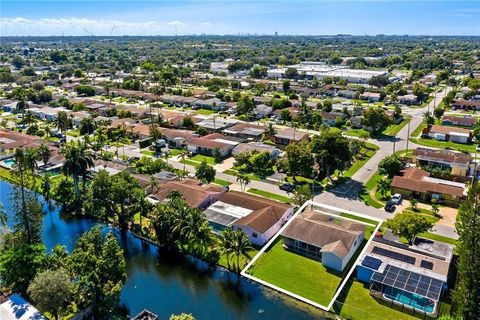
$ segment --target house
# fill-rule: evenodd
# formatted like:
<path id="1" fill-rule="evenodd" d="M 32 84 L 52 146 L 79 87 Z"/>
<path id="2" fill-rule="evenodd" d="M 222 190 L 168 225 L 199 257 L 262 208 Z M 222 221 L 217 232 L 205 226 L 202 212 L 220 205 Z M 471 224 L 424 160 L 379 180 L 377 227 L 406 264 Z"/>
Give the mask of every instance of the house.
<path id="1" fill-rule="evenodd" d="M 160 128 L 160 130 L 162 134 L 163 139 L 168 143 L 169 147 L 174 148 L 181 148 L 186 145 L 186 141 L 193 137 L 198 136 L 195 132 L 187 130 L 175 129 Z"/>
<path id="2" fill-rule="evenodd" d="M 300 111 L 297 106 L 294 106 L 290 107 L 282 109 L 278 109 L 272 112 L 278 118 L 280 118 L 283 110 L 288 110 L 292 119 L 296 118 L 298 115 Z"/>
<path id="3" fill-rule="evenodd" d="M 478 122 L 477 118 L 469 116 L 457 117 L 459 116 L 449 116 L 447 115 L 442 117 L 442 125 L 451 126 L 470 127 L 468 128 L 474 127 L 477 123 Z"/>
<path id="4" fill-rule="evenodd" d="M 400 103 L 406 105 L 416 105 L 420 104 L 420 102 L 417 97 L 413 94 L 405 94 L 407 95 L 399 96 L 397 98 L 399 102 Z"/>
<path id="5" fill-rule="evenodd" d="M 18 102 L 13 100 L 0 99 L 0 109 L 5 112 L 13 112 L 16 110 L 16 106 Z"/>
<path id="6" fill-rule="evenodd" d="M 280 202 L 241 192 L 231 191 L 222 195 L 219 200 L 208 207 L 204 212 L 209 222 L 215 231 L 219 232 L 228 227 L 231 227 L 236 230 L 242 230 L 248 237 L 251 243 L 262 246 L 271 239 L 294 213 L 294 207 Z"/>
<path id="7" fill-rule="evenodd" d="M 351 99 L 353 99 L 355 96 L 357 92 L 352 90 L 340 90 L 337 92 L 337 96 L 346 98 Z"/>
<path id="8" fill-rule="evenodd" d="M 180 192 L 189 206 L 194 208 L 205 209 L 220 198 L 227 190 L 226 188 L 210 184 L 203 184 L 195 180 L 186 180 L 182 181 L 170 181 L 159 184 L 157 192 L 148 197 L 156 202 L 160 202 L 166 200 L 172 191 L 176 191 Z"/>
<path id="9" fill-rule="evenodd" d="M 226 135 L 240 138 L 253 140 L 257 141 L 260 140 L 265 130 L 263 126 L 247 123 L 238 123 L 221 131 Z"/>
<path id="10" fill-rule="evenodd" d="M 287 145 L 293 142 L 296 142 L 304 140 L 308 140 L 309 138 L 308 134 L 297 130 L 298 129 L 292 128 L 286 128 L 279 131 L 274 135 L 275 143 L 281 145 Z"/>
<path id="11" fill-rule="evenodd" d="M 252 151 L 254 150 L 260 152 L 268 152 L 270 156 L 271 159 L 277 159 L 279 156 L 281 152 L 282 151 L 274 146 L 266 144 L 259 142 L 250 142 L 248 143 L 241 143 L 235 147 L 232 151 L 232 155 L 235 156 L 242 153 Z"/>
<path id="12" fill-rule="evenodd" d="M 466 196 L 466 185 L 462 183 L 430 177 L 430 173 L 415 167 L 411 167 L 402 171 L 402 175 L 394 176 L 391 183 L 391 188 L 392 194 L 397 193 L 401 194 L 407 198 L 419 198 L 424 201 L 436 200 L 444 202 L 451 205 L 458 205 L 459 201 Z"/>
<path id="13" fill-rule="evenodd" d="M 0 319 L 5 320 L 47 320 L 47 318 L 42 315 L 38 309 L 37 309 L 18 294 L 13 294 L 8 297 L 8 299 L 0 304 Z"/>
<path id="14" fill-rule="evenodd" d="M 455 110 L 459 109 L 470 110 L 480 110 L 480 101 L 474 101 L 462 99 L 457 99 L 452 102 L 452 109 Z"/>
<path id="15" fill-rule="evenodd" d="M 453 246 L 441 242 L 417 237 L 411 246 L 376 236 L 360 257 L 359 262 L 356 268 L 358 280 L 369 287 L 371 296 L 385 300 L 396 305 L 402 310 L 411 314 L 411 308 L 422 314 L 434 317 L 436 316 L 440 299 L 447 285 L 450 266 L 453 255 Z"/>
<path id="16" fill-rule="evenodd" d="M 225 136 L 221 134 L 215 133 L 217 134 L 211 134 L 201 137 L 193 137 L 186 141 L 187 150 L 192 153 L 196 153 L 208 155 L 215 155 L 215 151 L 219 153 L 220 157 L 227 157 L 232 151 L 235 147 L 243 141 L 230 137 Z"/>
<path id="17" fill-rule="evenodd" d="M 360 98 L 369 102 L 379 102 L 380 100 L 380 93 L 368 92 L 364 92 L 364 93 L 360 95 Z"/>
<path id="18" fill-rule="evenodd" d="M 264 104 L 258 104 L 254 109 L 254 114 L 256 114 L 258 118 L 263 118 L 271 115 L 273 111 L 272 107 L 269 106 Z"/>
<path id="19" fill-rule="evenodd" d="M 194 104 L 194 108 L 197 109 L 205 109 L 219 111 L 224 110 L 226 106 L 226 102 L 223 101 L 217 98 L 209 98 L 211 99 L 201 100 L 196 100 Z"/>
<path id="20" fill-rule="evenodd" d="M 237 123 L 239 121 L 226 118 L 210 117 L 198 117 L 198 122 L 192 118 L 194 121 L 197 127 L 200 127 L 206 129 L 207 131 L 214 132 L 218 132 L 223 130 Z"/>
<path id="21" fill-rule="evenodd" d="M 331 127 L 333 127 L 336 125 L 337 121 L 337 119 L 342 119 L 346 116 L 342 113 L 334 112 L 329 112 L 321 111 L 322 119 L 322 123 Z"/>
<path id="22" fill-rule="evenodd" d="M 423 148 L 417 148 L 413 153 L 412 159 L 415 164 L 419 167 L 424 166 L 435 166 L 441 168 L 442 170 L 447 169 L 451 170 L 451 175 L 458 176 L 466 176 L 473 170 L 472 165 L 472 158 L 470 154 L 463 153 L 446 150 L 438 150 Z"/>
<path id="23" fill-rule="evenodd" d="M 134 125 L 126 126 L 127 133 L 134 137 L 135 137 L 142 140 L 150 137 L 150 133 L 152 128 L 150 125 L 139 123 Z"/>
<path id="24" fill-rule="evenodd" d="M 427 129 L 428 133 L 427 135 L 432 138 L 436 140 L 443 141 L 449 141 L 457 143 L 461 143 L 465 144 L 469 142 L 471 137 L 471 131 L 467 129 L 445 126 L 436 125 L 432 125 L 429 129 Z"/>
<path id="25" fill-rule="evenodd" d="M 109 161 L 99 159 L 95 159 L 97 160 L 94 160 L 94 166 L 89 169 L 93 172 L 97 173 L 102 170 L 103 170 L 107 171 L 109 175 L 114 175 L 122 172 L 127 170 L 128 166 L 124 164 L 119 162 Z"/>
<path id="26" fill-rule="evenodd" d="M 284 230 L 282 233 L 284 247 L 288 250 L 294 251 L 307 256 L 321 261 L 324 266 L 339 272 L 343 271 L 350 259 L 361 244 L 364 238 L 365 232 L 365 225 L 351 220 L 339 218 L 325 214 L 310 210 L 306 210 L 294 218 Z"/>
<path id="27" fill-rule="evenodd" d="M 17 148 L 22 148 L 35 141 L 43 141 L 40 137 L 33 136 L 19 132 L 2 129 L 0 129 L 0 152 L 11 151 Z"/>

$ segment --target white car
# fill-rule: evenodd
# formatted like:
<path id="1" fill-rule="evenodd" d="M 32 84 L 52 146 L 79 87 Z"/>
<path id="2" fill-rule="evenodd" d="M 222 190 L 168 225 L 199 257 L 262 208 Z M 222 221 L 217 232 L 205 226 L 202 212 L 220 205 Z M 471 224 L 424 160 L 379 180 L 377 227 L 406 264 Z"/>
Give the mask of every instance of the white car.
<path id="1" fill-rule="evenodd" d="M 394 204 L 397 205 L 401 203 L 402 199 L 402 195 L 400 194 L 395 194 L 391 197 L 390 201 Z"/>

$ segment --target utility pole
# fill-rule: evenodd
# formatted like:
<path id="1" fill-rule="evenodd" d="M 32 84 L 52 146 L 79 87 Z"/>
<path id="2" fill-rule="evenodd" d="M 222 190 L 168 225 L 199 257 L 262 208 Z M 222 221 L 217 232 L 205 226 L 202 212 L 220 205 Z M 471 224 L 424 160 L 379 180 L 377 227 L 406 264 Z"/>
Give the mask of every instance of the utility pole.
<path id="1" fill-rule="evenodd" d="M 406 156 L 408 151 L 408 147 L 410 132 L 410 122 L 412 121 L 409 121 L 408 124 L 407 134 L 406 143 L 405 156 Z"/>
<path id="2" fill-rule="evenodd" d="M 393 154 L 395 154 L 396 139 L 396 136 L 394 136 L 393 139 Z"/>

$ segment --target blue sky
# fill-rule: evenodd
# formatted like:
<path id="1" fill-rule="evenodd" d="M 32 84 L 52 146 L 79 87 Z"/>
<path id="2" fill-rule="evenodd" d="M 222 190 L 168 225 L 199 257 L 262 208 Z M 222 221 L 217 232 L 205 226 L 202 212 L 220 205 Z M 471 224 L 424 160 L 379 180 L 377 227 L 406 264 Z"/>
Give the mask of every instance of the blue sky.
<path id="1" fill-rule="evenodd" d="M 0 36 L 43 35 L 85 35 L 89 33 L 97 35 L 132 35 L 215 34 L 236 34 L 240 33 L 261 34 L 272 34 L 276 31 L 280 34 L 297 34 L 320 35 L 346 33 L 358 35 L 390 34 L 467 35 L 480 35 L 480 1 L 397 1 L 393 0 L 375 1 L 302 1 L 286 0 L 252 1 L 247 0 L 209 1 L 190 0 L 164 1 L 119 0 L 115 1 L 89 0 L 39 0 L 35 1 L 13 0 L 0 0 Z"/>

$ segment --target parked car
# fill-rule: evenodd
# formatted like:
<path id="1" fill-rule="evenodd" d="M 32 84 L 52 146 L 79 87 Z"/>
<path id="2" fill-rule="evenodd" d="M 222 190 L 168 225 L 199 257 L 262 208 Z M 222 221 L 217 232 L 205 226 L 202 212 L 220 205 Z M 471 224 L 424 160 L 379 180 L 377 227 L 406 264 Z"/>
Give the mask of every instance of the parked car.
<path id="1" fill-rule="evenodd" d="M 385 205 L 385 211 L 392 213 L 394 212 L 396 208 L 394 203 L 390 201 Z"/>
<path id="2" fill-rule="evenodd" d="M 391 202 L 395 205 L 397 205 L 401 203 L 402 201 L 402 195 L 397 193 L 398 194 L 395 194 L 391 197 L 390 202 Z"/>
<path id="3" fill-rule="evenodd" d="M 287 192 L 293 192 L 295 190 L 295 186 L 293 184 L 289 183 L 284 183 L 278 187 L 280 188 L 280 189 Z"/>
<path id="4" fill-rule="evenodd" d="M 476 146 L 476 151 L 479 152 L 480 152 L 480 144 Z"/>

